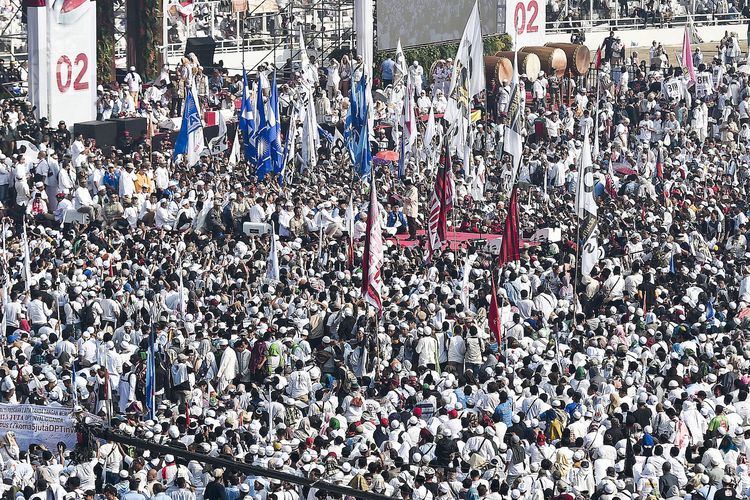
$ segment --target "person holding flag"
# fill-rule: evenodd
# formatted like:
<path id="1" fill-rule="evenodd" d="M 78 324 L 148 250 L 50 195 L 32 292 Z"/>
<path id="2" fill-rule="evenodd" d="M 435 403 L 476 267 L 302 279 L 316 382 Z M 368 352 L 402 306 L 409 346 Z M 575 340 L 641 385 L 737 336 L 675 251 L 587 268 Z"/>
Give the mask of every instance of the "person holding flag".
<path id="1" fill-rule="evenodd" d="M 185 103 L 181 127 L 174 146 L 173 157 L 175 158 L 179 155 L 183 155 L 185 163 L 189 167 L 193 167 L 200 161 L 200 157 L 205 148 L 202 120 L 198 102 L 194 95 L 192 87 L 187 87 L 186 93 Z"/>

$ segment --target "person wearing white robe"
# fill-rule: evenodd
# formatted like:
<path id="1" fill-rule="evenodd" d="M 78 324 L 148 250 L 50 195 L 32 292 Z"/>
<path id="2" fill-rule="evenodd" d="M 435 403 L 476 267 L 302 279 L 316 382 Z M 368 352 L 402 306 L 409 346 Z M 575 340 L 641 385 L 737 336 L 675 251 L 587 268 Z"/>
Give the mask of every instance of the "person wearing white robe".
<path id="1" fill-rule="evenodd" d="M 222 339 L 219 344 L 223 350 L 222 356 L 219 366 L 217 375 L 219 387 L 218 388 L 220 392 L 225 391 L 227 387 L 237 375 L 237 370 L 238 362 L 236 353 L 233 349 L 229 347 L 229 343 L 226 339 Z"/>
<path id="2" fill-rule="evenodd" d="M 695 403 L 687 400 L 681 413 L 681 419 L 685 424 L 689 432 L 690 444 L 695 445 L 703 442 L 703 438 L 708 426 L 706 420 L 696 408 Z"/>

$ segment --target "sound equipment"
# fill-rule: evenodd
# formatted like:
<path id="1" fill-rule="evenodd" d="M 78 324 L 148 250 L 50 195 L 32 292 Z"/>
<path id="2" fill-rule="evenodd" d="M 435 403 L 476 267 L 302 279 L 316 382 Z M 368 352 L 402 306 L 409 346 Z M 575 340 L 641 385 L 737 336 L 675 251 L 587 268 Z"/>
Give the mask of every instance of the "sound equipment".
<path id="1" fill-rule="evenodd" d="M 271 225 L 264 223 L 257 223 L 245 222 L 243 225 L 243 232 L 247 235 L 254 236 L 258 236 L 270 233 L 271 231 Z"/>
<path id="2" fill-rule="evenodd" d="M 140 117 L 131 117 L 127 118 L 117 118 L 108 120 L 116 125 L 118 139 L 126 129 L 130 134 L 131 138 L 136 139 L 145 134 L 147 129 L 147 122 L 146 118 Z"/>
<path id="3" fill-rule="evenodd" d="M 200 64 L 206 69 L 214 66 L 214 55 L 216 43 L 212 37 L 193 37 L 187 39 L 185 51 L 186 56 L 190 53 L 194 53 L 197 57 Z"/>
<path id="4" fill-rule="evenodd" d="M 74 124 L 74 134 L 82 133 L 85 139 L 92 139 L 96 141 L 96 146 L 104 151 L 105 154 L 109 154 L 112 148 L 116 146 L 117 140 L 117 124 L 111 121 L 90 121 L 88 122 L 82 122 Z"/>

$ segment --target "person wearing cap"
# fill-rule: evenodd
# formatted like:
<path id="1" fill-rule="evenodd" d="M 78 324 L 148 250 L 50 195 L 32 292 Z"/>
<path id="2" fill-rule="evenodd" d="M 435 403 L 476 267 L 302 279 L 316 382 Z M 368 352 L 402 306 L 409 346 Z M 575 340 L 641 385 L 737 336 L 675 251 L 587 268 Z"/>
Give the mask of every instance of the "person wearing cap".
<path id="1" fill-rule="evenodd" d="M 143 81 L 140 75 L 136 71 L 135 66 L 130 66 L 126 75 L 123 82 L 127 87 L 127 89 L 135 104 L 137 106 L 139 102 L 139 97 Z"/>
<path id="2" fill-rule="evenodd" d="M 418 225 L 417 219 L 419 210 L 419 199 L 417 187 L 413 183 L 412 179 L 406 178 L 404 181 L 404 192 L 399 198 L 403 205 L 403 212 L 407 219 L 408 224 L 409 240 L 416 240 L 416 233 Z"/>

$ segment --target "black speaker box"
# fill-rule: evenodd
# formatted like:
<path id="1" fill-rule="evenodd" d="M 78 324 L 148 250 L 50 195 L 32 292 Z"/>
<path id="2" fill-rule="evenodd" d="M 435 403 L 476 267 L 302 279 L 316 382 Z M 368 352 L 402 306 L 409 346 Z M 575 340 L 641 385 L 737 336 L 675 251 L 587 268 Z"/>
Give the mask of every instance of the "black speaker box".
<path id="1" fill-rule="evenodd" d="M 100 148 L 107 154 L 111 151 L 112 147 L 116 146 L 117 138 L 117 124 L 112 121 L 91 121 L 87 122 L 82 122 L 74 124 L 74 134 L 82 133 L 85 139 L 92 139 L 96 141 L 96 146 Z"/>
<path id="2" fill-rule="evenodd" d="M 116 130 L 117 138 L 121 136 L 125 130 L 129 131 L 130 135 L 134 140 L 144 135 L 147 129 L 147 122 L 146 118 L 140 117 L 129 117 L 127 118 L 118 118 L 107 120 L 115 124 L 117 131 Z"/>
<path id="3" fill-rule="evenodd" d="M 185 56 L 192 52 L 196 55 L 200 64 L 206 69 L 214 66 L 214 55 L 216 43 L 212 37 L 193 37 L 187 39 L 185 51 Z"/>

